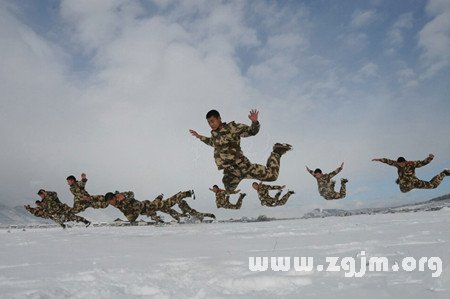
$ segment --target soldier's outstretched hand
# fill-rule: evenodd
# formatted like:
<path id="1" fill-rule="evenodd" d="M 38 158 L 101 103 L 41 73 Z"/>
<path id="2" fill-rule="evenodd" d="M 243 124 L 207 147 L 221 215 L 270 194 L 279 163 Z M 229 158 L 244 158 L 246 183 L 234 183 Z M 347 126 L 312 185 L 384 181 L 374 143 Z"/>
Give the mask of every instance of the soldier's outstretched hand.
<path id="1" fill-rule="evenodd" d="M 434 158 L 434 154 L 429 154 L 429 156 L 432 160 Z"/>
<path id="2" fill-rule="evenodd" d="M 194 130 L 190 129 L 189 131 L 191 134 L 192 135 L 197 138 L 199 138 L 202 136 L 199 134 Z"/>
<path id="3" fill-rule="evenodd" d="M 255 109 L 253 109 L 252 111 L 251 109 L 249 116 L 248 116 L 251 121 L 254 122 L 258 121 L 258 117 L 259 111 Z"/>
<path id="4" fill-rule="evenodd" d="M 81 176 L 82 179 L 86 179 L 86 174 L 84 173 L 82 173 Z"/>
<path id="5" fill-rule="evenodd" d="M 381 160 L 379 158 L 375 158 L 373 159 L 372 160 L 372 161 L 376 161 L 379 162 Z"/>
<path id="6" fill-rule="evenodd" d="M 343 169 L 344 163 L 343 161 L 340 167 L 342 169 Z"/>

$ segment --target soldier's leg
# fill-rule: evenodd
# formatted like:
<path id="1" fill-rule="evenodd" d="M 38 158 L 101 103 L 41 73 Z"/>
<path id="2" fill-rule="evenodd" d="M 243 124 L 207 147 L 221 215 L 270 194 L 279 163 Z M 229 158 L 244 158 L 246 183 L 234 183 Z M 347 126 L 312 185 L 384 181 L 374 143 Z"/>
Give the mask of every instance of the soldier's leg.
<path id="1" fill-rule="evenodd" d="M 334 190 L 335 188 L 335 183 L 336 183 L 333 179 L 330 183 L 330 189 Z"/>
<path id="2" fill-rule="evenodd" d="M 346 194 L 346 183 L 349 181 L 346 179 L 341 179 L 341 184 L 340 193 L 339 191 L 340 198 L 345 198 Z"/>
<path id="3" fill-rule="evenodd" d="M 50 215 L 50 217 L 49 218 L 58 224 L 64 229 L 66 228 L 66 225 L 64 224 L 65 220 L 63 216 L 61 215 Z"/>
<path id="4" fill-rule="evenodd" d="M 77 214 L 84 211 L 88 208 L 88 206 L 85 202 L 77 201 L 75 201 L 72 210 L 74 214 Z"/>
<path id="5" fill-rule="evenodd" d="M 340 193 L 338 193 L 332 190 L 330 190 L 324 194 L 323 193 L 323 197 L 327 200 L 335 200 L 340 199 L 342 198 Z M 342 186 L 341 184 L 341 188 L 342 190 Z"/>
<path id="6" fill-rule="evenodd" d="M 165 205 L 168 205 L 166 206 L 171 207 L 181 202 L 184 198 L 191 197 L 193 193 L 192 190 L 188 190 L 190 191 L 185 191 L 179 192 L 171 197 L 165 200 Z"/>
<path id="7" fill-rule="evenodd" d="M 446 175 L 446 171 L 443 171 L 437 175 L 430 180 L 429 182 L 420 180 L 419 179 L 415 180 L 414 181 L 414 185 L 413 183 L 414 188 L 421 189 L 433 189 L 438 187 L 443 180 Z"/>
<path id="8" fill-rule="evenodd" d="M 234 191 L 238 186 L 242 179 L 243 178 L 242 173 L 239 168 L 236 167 L 238 166 L 231 166 L 229 167 L 224 169 L 223 173 L 223 177 L 222 181 L 224 185 L 226 191 L 230 193 Z"/>
<path id="9" fill-rule="evenodd" d="M 145 214 L 146 216 L 151 218 L 156 224 L 164 222 L 162 220 L 157 214 L 155 210 L 147 210 Z"/>
<path id="10" fill-rule="evenodd" d="M 267 161 L 266 165 L 255 164 L 251 164 L 248 170 L 245 174 L 245 178 L 255 179 L 263 181 L 274 181 L 278 178 L 280 165 L 280 161 L 281 155 L 273 151 L 270 155 Z"/>
<path id="11" fill-rule="evenodd" d="M 220 207 L 226 209 L 240 209 L 242 205 L 242 201 L 243 199 L 246 195 L 245 193 L 241 193 L 236 203 L 234 204 L 233 204 L 229 201 L 229 197 L 225 202 L 220 202 Z"/>
<path id="12" fill-rule="evenodd" d="M 286 203 L 291 195 L 294 194 L 294 191 L 288 191 L 279 201 L 278 199 L 277 206 L 280 206 L 286 204 Z"/>
<path id="13" fill-rule="evenodd" d="M 167 213 L 173 218 L 179 222 L 180 221 L 180 217 L 183 215 L 181 214 L 175 210 L 171 208 L 168 208 L 166 212 Z"/>

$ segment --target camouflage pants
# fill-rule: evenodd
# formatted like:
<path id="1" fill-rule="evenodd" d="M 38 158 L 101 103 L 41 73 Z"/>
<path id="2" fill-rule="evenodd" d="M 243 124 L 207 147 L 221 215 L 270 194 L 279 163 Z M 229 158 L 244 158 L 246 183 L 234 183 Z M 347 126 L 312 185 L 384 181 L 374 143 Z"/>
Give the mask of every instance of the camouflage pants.
<path id="1" fill-rule="evenodd" d="M 92 208 L 97 209 L 104 208 L 108 207 L 109 204 L 105 199 L 103 195 L 95 195 L 90 197 L 90 200 L 75 200 L 74 204 L 72 209 L 73 213 L 77 214 L 84 211 L 88 208 Z"/>
<path id="2" fill-rule="evenodd" d="M 56 211 L 52 214 L 50 218 L 57 223 L 62 226 L 63 226 L 64 222 L 67 222 L 72 221 L 77 222 L 88 223 L 89 221 L 84 218 L 73 213 L 72 209 L 68 207 L 57 211 Z"/>
<path id="3" fill-rule="evenodd" d="M 225 196 L 220 196 L 216 197 L 216 204 L 217 208 L 232 209 L 240 209 L 242 205 L 242 201 L 245 196 L 245 195 L 241 193 L 236 203 L 235 204 L 231 204 L 229 200 L 229 195 Z"/>
<path id="4" fill-rule="evenodd" d="M 286 204 L 286 203 L 289 198 L 293 193 L 289 191 L 280 199 L 279 198 L 282 192 L 280 191 L 276 193 L 276 194 L 273 198 L 269 196 L 260 197 L 261 205 L 271 207 L 280 206 Z"/>
<path id="5" fill-rule="evenodd" d="M 206 217 L 216 218 L 214 214 L 208 213 L 201 213 L 190 207 L 185 200 L 182 200 L 178 205 L 182 211 L 184 216 L 185 216 L 189 215 L 198 219 L 203 222 L 203 218 Z"/>
<path id="6" fill-rule="evenodd" d="M 401 192 L 405 193 L 410 191 L 413 189 L 433 189 L 438 187 L 443 180 L 446 175 L 446 171 L 443 171 L 437 175 L 430 180 L 429 182 L 420 180 L 414 176 L 415 177 L 411 177 L 403 178 L 399 179 L 399 185 Z"/>
<path id="7" fill-rule="evenodd" d="M 178 192 L 178 193 L 169 198 L 164 201 L 164 206 L 172 207 L 173 206 L 176 204 L 179 204 L 184 198 L 191 197 L 191 192 L 189 191 L 181 191 L 183 192 Z"/>
<path id="8" fill-rule="evenodd" d="M 183 215 L 175 210 L 169 207 L 164 207 L 159 210 L 162 212 L 168 214 L 173 218 L 178 221 L 180 221 L 180 217 L 184 216 Z"/>
<path id="9" fill-rule="evenodd" d="M 278 178 L 280 165 L 280 161 L 281 155 L 278 153 L 272 152 L 269 157 L 265 166 L 258 164 L 253 164 L 245 157 L 239 160 L 237 164 L 228 167 L 224 169 L 222 181 L 224 185 L 227 192 L 230 192 L 235 190 L 243 178 L 244 179 L 254 179 L 262 181 L 274 181 Z"/>
<path id="10" fill-rule="evenodd" d="M 163 222 L 161 218 L 156 213 L 160 208 L 159 203 L 161 202 L 158 200 L 149 201 L 151 200 L 145 200 L 140 202 L 138 208 L 136 209 L 131 213 L 130 214 L 130 219 L 127 215 L 127 219 L 131 222 L 135 221 L 139 215 L 144 215 L 151 218 L 153 220 L 157 223 Z M 134 220 L 129 220 L 132 219 Z"/>
<path id="11" fill-rule="evenodd" d="M 329 188 L 324 188 L 319 190 L 320 195 L 326 199 L 327 200 L 332 200 L 341 199 L 345 197 L 346 195 L 346 183 L 342 183 L 341 186 L 339 193 L 338 193 L 334 191 L 335 183 L 336 182 L 332 181 L 329 186 Z"/>

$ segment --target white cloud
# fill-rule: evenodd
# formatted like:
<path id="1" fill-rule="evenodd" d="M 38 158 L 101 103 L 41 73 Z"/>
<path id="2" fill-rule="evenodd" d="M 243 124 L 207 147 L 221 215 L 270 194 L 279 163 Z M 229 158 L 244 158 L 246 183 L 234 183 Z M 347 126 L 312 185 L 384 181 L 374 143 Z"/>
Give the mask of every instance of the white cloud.
<path id="1" fill-rule="evenodd" d="M 359 71 L 359 73 L 366 77 L 370 77 L 375 76 L 377 75 L 378 67 L 378 65 L 372 62 L 368 62 L 370 63 L 366 63 Z"/>
<path id="2" fill-rule="evenodd" d="M 403 32 L 407 29 L 411 29 L 413 25 L 413 14 L 411 13 L 407 13 L 400 15 L 396 22 L 392 25 L 391 29 L 388 32 L 388 39 L 390 44 L 396 47 L 398 47 L 402 46 L 404 39 Z"/>
<path id="3" fill-rule="evenodd" d="M 298 213 L 303 206 L 316 205 L 319 198 L 314 180 L 302 169 L 307 162 L 330 170 L 343 160 L 349 163 L 344 174 L 352 179 L 352 188 L 362 188 L 378 175 L 378 169 L 373 169 L 367 158 L 378 153 L 396 153 L 402 148 L 412 149 L 408 153 L 420 153 L 424 148 L 435 147 L 445 156 L 449 145 L 427 133 L 431 127 L 441 136 L 448 136 L 448 126 L 433 126 L 444 123 L 441 118 L 428 122 L 423 111 L 408 113 L 421 101 L 393 97 L 397 91 L 378 90 L 374 93 L 367 82 L 384 83 L 378 62 L 363 60 L 365 64 L 353 73 L 354 66 L 341 62 L 341 51 L 353 53 L 367 48 L 370 33 L 338 38 L 345 46 L 336 45 L 336 57 L 322 55 L 311 37 L 313 24 L 305 7 L 263 2 L 158 1 L 159 10 L 148 12 L 133 2 L 118 1 L 89 3 L 81 1 L 61 3 L 62 37 L 53 42 L 36 33 L 7 10 L 0 10 L 1 57 L 0 84 L 1 89 L 0 132 L 4 145 L 1 155 L 3 192 L 14 195 L 16 203 L 36 192 L 22 187 L 38 181 L 45 188 L 55 189 L 67 203 L 71 201 L 64 177 L 86 171 L 90 178 L 88 190 L 95 195 L 114 190 L 134 190 L 138 199 L 149 199 L 162 192 L 169 195 L 183 189 L 195 189 L 199 199 L 192 204 L 200 210 L 214 210 L 214 198 L 206 188 L 221 181 L 222 175 L 213 164 L 212 149 L 194 139 L 186 130 L 193 128 L 204 134 L 210 134 L 204 115 L 211 108 L 219 109 L 225 121 L 249 122 L 246 114 L 250 108 L 260 108 L 261 132 L 256 136 L 242 141 L 243 150 L 254 163 L 265 163 L 274 141 L 293 142 L 295 150 L 283 157 L 280 181 L 296 191 L 301 199 L 312 198 L 312 202 L 291 203 Z M 228 217 L 265 213 L 246 180 L 240 187 L 249 194 L 243 209 L 239 211 L 217 211 Z M 80 49 L 89 53 L 89 70 L 87 76 L 74 80 L 70 60 L 79 54 Z M 408 121 L 402 122 L 401 115 L 389 114 L 400 106 L 407 111 Z M 355 86 L 353 79 L 355 75 L 372 79 Z M 398 74 L 407 81 L 415 78 L 406 72 Z M 239 64 L 243 61 L 247 64 L 248 70 Z M 331 204 L 320 200 L 320 206 Z"/>
<path id="4" fill-rule="evenodd" d="M 350 24 L 353 28 L 354 27 L 358 28 L 367 26 L 373 23 L 377 18 L 377 14 L 375 10 L 368 10 L 364 11 L 360 10 L 356 10 L 352 15 L 352 20 L 351 18 Z"/>
<path id="5" fill-rule="evenodd" d="M 418 84 L 418 79 L 416 74 L 413 69 L 409 68 L 403 68 L 397 72 L 398 80 L 399 83 L 406 86 L 407 87 L 416 87 Z"/>
<path id="6" fill-rule="evenodd" d="M 419 33 L 419 39 L 418 44 L 422 51 L 422 61 L 424 66 L 425 72 L 422 76 L 423 79 L 429 78 L 450 65 L 450 5 L 448 1 L 436 0 L 431 0 L 427 6 L 427 12 L 433 19 L 426 24 Z"/>

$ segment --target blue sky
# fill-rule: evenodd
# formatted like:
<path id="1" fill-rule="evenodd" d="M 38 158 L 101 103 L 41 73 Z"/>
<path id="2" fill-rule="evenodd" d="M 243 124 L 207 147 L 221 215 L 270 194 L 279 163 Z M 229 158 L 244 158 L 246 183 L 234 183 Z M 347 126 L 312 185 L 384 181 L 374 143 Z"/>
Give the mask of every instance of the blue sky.
<path id="1" fill-rule="evenodd" d="M 138 1 L 110 1 L 0 1 L 0 47 L 2 67 L 0 71 L 1 136 L 3 141 L 1 179 L 5 186 L 0 194 L 0 201 L 9 204 L 22 204 L 35 200 L 35 189 L 44 188 L 57 190 L 64 201 L 72 202 L 64 180 L 67 175 L 87 172 L 90 179 L 88 189 L 93 195 L 115 190 L 135 190 L 138 199 L 151 199 L 161 192 L 168 195 L 184 189 L 195 188 L 200 199 L 193 205 L 200 209 L 217 211 L 208 187 L 221 181 L 221 173 L 215 168 L 211 150 L 187 134 L 190 127 L 207 136 L 209 129 L 203 115 L 213 107 L 221 112 L 224 120 L 248 123 L 247 112 L 255 107 L 260 110 L 261 131 L 257 136 L 242 141 L 244 152 L 254 163 L 264 163 L 274 142 L 293 143 L 295 150 L 283 157 L 279 182 L 297 191 L 296 197 L 284 207 L 275 209 L 261 208 L 250 187 L 251 181 L 243 181 L 240 186 L 249 196 L 241 211 L 217 212 L 224 217 L 265 214 L 277 216 L 297 215 L 314 208 L 350 208 L 405 203 L 450 193 L 450 180 L 446 179 L 437 190 L 418 190 L 402 195 L 394 183 L 396 169 L 369 161 L 376 157 L 423 159 L 431 152 L 437 156 L 431 164 L 416 173 L 420 178 L 429 179 L 444 168 L 450 167 L 450 103 L 449 99 L 450 33 L 450 3 L 443 0 L 417 1 L 177 1 L 170 0 Z M 304 166 L 331 171 L 344 161 L 345 169 L 337 178 L 349 177 L 348 197 L 344 200 L 329 203 L 318 196 L 314 179 L 304 170 Z"/>

